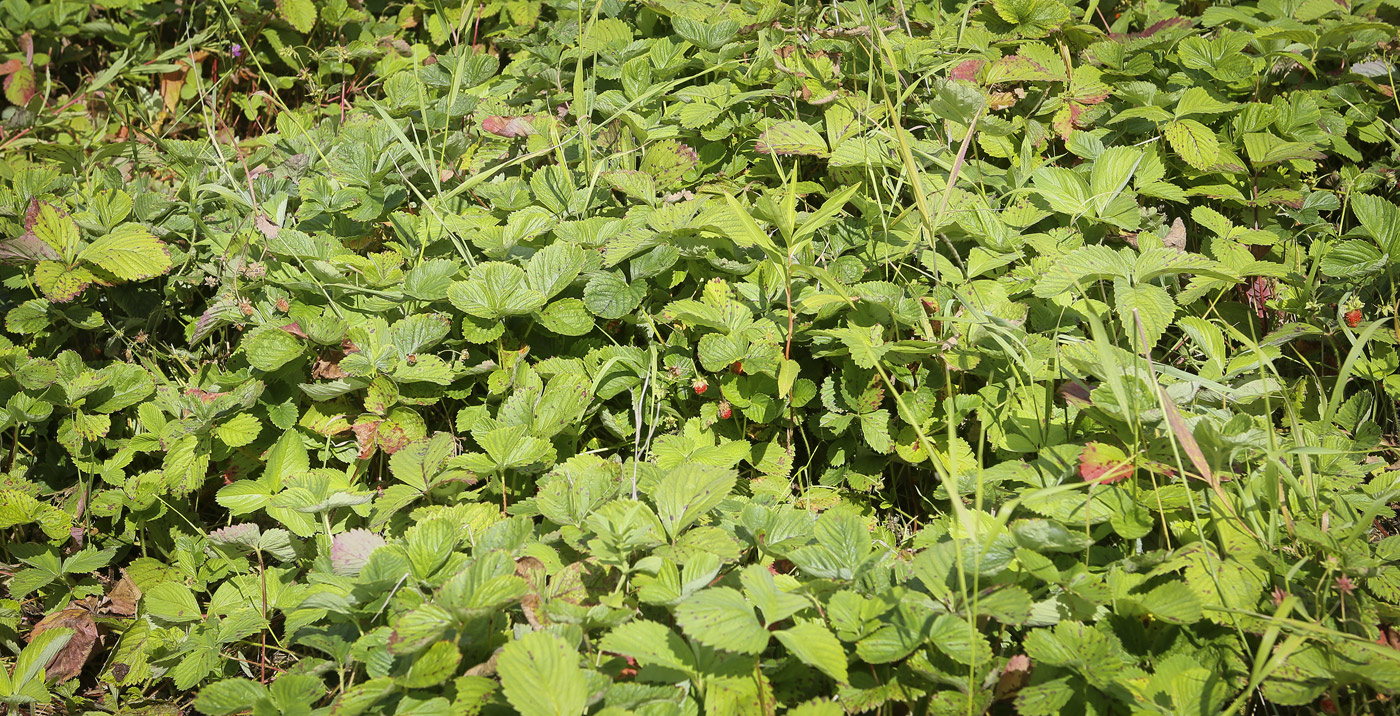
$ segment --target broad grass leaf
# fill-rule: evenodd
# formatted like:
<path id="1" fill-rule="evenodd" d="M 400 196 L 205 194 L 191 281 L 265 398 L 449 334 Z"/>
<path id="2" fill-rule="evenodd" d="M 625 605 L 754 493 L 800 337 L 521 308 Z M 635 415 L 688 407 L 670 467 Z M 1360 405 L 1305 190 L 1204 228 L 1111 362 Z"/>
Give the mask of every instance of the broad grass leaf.
<path id="1" fill-rule="evenodd" d="M 578 663 L 579 653 L 559 636 L 549 632 L 536 631 L 510 642 L 504 648 L 497 663 L 497 667 L 506 700 L 523 716 L 580 716 L 586 710 L 588 693 L 586 675 Z"/>

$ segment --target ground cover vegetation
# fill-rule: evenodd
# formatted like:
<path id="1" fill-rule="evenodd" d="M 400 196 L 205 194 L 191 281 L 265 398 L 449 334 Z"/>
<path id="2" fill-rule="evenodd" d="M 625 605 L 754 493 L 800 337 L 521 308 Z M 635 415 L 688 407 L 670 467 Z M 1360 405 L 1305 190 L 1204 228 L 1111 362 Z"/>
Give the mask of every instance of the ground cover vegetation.
<path id="1" fill-rule="evenodd" d="M 1364 0 L 1204 2 L 637 0 L 220 0 L 193 2 L 2 0 L 0 21 L 0 712 L 17 713 L 373 715 L 1016 714 L 1395 713 L 1400 679 L 1400 470 L 1395 470 L 1400 375 L 1397 4 Z"/>

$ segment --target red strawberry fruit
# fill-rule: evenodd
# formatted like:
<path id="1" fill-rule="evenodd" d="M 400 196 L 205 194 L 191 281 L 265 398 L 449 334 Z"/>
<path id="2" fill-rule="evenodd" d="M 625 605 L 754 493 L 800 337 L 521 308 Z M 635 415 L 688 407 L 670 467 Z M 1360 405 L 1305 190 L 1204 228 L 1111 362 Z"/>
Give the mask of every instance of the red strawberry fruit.
<path id="1" fill-rule="evenodd" d="M 708 384 L 705 378 L 697 378 L 692 383 L 692 387 L 696 395 L 700 395 L 704 394 L 708 388 Z"/>
<path id="2" fill-rule="evenodd" d="M 1356 327 L 1361 323 L 1363 316 L 1361 309 L 1352 309 L 1345 314 L 1345 321 L 1349 327 Z"/>
<path id="3" fill-rule="evenodd" d="M 732 415 L 732 409 L 730 405 L 727 401 L 722 401 L 718 407 L 718 416 L 722 419 L 729 419 Z"/>
<path id="4" fill-rule="evenodd" d="M 743 374 L 743 365 L 742 361 L 735 361 L 731 366 L 731 371 L 736 374 Z"/>

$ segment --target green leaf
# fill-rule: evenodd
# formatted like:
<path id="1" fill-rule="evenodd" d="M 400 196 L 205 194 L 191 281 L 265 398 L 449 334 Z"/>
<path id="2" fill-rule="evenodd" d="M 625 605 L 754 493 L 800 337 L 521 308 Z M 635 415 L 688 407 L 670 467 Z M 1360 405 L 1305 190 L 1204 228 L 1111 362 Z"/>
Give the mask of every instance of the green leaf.
<path id="1" fill-rule="evenodd" d="M 824 157 L 828 156 L 828 149 L 825 141 L 817 130 L 807 123 L 793 120 L 776 122 L 761 134 L 754 149 L 761 154 L 790 155 L 802 155 Z"/>
<path id="2" fill-rule="evenodd" d="M 1077 284 L 1088 284 L 1102 279 L 1131 276 L 1133 264 L 1126 254 L 1101 245 L 1092 245 L 1076 249 L 1052 264 L 1035 285 L 1033 294 L 1042 298 L 1049 298 L 1064 292 Z"/>
<path id="3" fill-rule="evenodd" d="M 1062 3 L 1055 0 L 994 0 L 993 7 L 1002 20 L 1014 26 L 1014 32 L 1028 38 L 1043 37 L 1071 19 L 1069 9 Z"/>
<path id="4" fill-rule="evenodd" d="M 620 319 L 630 314 L 639 304 L 644 296 L 644 282 L 628 283 L 619 272 L 608 272 L 594 275 L 585 286 L 583 303 L 592 314 L 605 319 Z"/>
<path id="5" fill-rule="evenodd" d="M 1347 278 L 1364 276 L 1379 271 L 1385 267 L 1388 257 L 1368 242 L 1357 240 L 1347 240 L 1334 245 L 1322 256 L 1319 267 L 1323 274 L 1336 278 Z"/>
<path id="6" fill-rule="evenodd" d="M 696 670 L 695 660 L 689 645 L 679 634 L 659 623 L 643 620 L 636 620 L 619 626 L 604 636 L 599 645 L 600 650 L 631 657 L 644 666 L 658 666 L 678 671 L 692 676 Z"/>
<path id="7" fill-rule="evenodd" d="M 260 432 L 262 426 L 259 418 L 247 413 L 240 413 L 219 425 L 214 430 L 214 434 L 226 445 L 230 447 L 241 447 L 249 444 L 255 440 Z"/>
<path id="8" fill-rule="evenodd" d="M 526 277 L 528 286 L 548 299 L 552 298 L 570 285 L 579 274 L 585 265 L 587 257 L 583 249 L 572 243 L 560 240 L 552 243 L 532 256 L 526 266 Z"/>
<path id="9" fill-rule="evenodd" d="M 198 489 L 204 482 L 207 476 L 211 458 L 207 437 L 192 434 L 180 437 L 172 443 L 163 460 L 162 471 L 170 491 L 177 495 L 185 495 Z"/>
<path id="10" fill-rule="evenodd" d="M 27 301 L 13 308 L 6 314 L 5 327 L 10 332 L 24 335 L 28 335 L 37 333 L 50 325 L 49 309 L 51 304 L 47 299 L 36 298 Z"/>
<path id="11" fill-rule="evenodd" d="M 825 627 L 813 622 L 804 622 L 786 630 L 774 633 L 787 650 L 803 662 L 821 671 L 840 683 L 848 683 L 847 654 L 839 640 Z"/>
<path id="12" fill-rule="evenodd" d="M 40 240 L 58 254 L 60 259 L 71 261 L 77 252 L 81 236 L 78 225 L 67 213 L 50 203 L 37 201 L 38 211 L 30 230 Z"/>
<path id="13" fill-rule="evenodd" d="M 518 429 L 510 427 L 503 427 L 491 430 L 480 437 L 479 441 L 488 456 L 500 470 L 522 467 L 549 459 L 553 451 L 548 442 L 534 437 L 521 435 Z"/>
<path id="14" fill-rule="evenodd" d="M 496 664 L 506 699 L 523 716 L 580 716 L 587 707 L 588 690 L 585 675 L 579 664 L 579 654 L 558 636 L 548 632 L 531 632 L 505 646 Z"/>
<path id="15" fill-rule="evenodd" d="M 453 283 L 452 279 L 461 267 L 457 262 L 445 259 L 432 259 L 420 263 L 406 274 L 403 287 L 405 294 L 423 300 L 439 300 L 447 297 L 447 293 Z"/>
<path id="16" fill-rule="evenodd" d="M 756 605 L 766 621 L 770 625 L 786 619 L 795 613 L 811 605 L 807 598 L 781 590 L 769 569 L 761 565 L 750 565 L 741 572 L 740 577 L 746 597 Z"/>
<path id="17" fill-rule="evenodd" d="M 588 310 L 583 300 L 576 298 L 562 298 L 552 302 L 542 310 L 534 314 L 533 318 L 545 329 L 563 336 L 582 336 L 588 334 L 595 326 L 594 316 Z"/>
<path id="18" fill-rule="evenodd" d="M 699 592 L 684 601 L 676 608 L 675 619 L 689 637 L 702 644 L 727 651 L 748 654 L 759 654 L 767 647 L 770 633 L 759 623 L 752 608 L 738 591 L 727 587 L 713 587 Z"/>
<path id="19" fill-rule="evenodd" d="M 152 586 L 143 593 L 142 602 L 151 615 L 168 622 L 186 622 L 201 619 L 201 611 L 192 591 L 182 583 L 166 581 Z"/>
<path id="20" fill-rule="evenodd" d="M 151 278 L 168 272 L 172 265 L 169 251 L 166 245 L 137 223 L 127 223 L 119 226 L 82 249 L 78 259 L 95 264 L 104 270 L 124 280 L 131 281 Z"/>
<path id="21" fill-rule="evenodd" d="M 1198 170 L 1205 171 L 1214 165 L 1219 156 L 1219 141 L 1214 132 L 1199 122 L 1190 119 L 1172 121 L 1163 128 L 1163 134 L 1177 155 Z"/>
<path id="22" fill-rule="evenodd" d="M 292 360 L 302 355 L 303 346 L 300 340 L 286 331 L 270 326 L 260 326 L 245 336 L 240 345 L 249 364 L 256 369 L 269 372 L 276 370 Z"/>
<path id="23" fill-rule="evenodd" d="M 1143 331 L 1146 335 L 1147 347 L 1153 347 L 1171 324 L 1176 312 L 1176 305 L 1167 291 L 1161 287 L 1151 284 L 1145 284 L 1134 286 L 1125 281 L 1121 280 L 1114 283 L 1115 306 L 1124 329 L 1131 338 L 1134 345 L 1141 346 L 1141 336 L 1135 316 L 1140 319 Z"/>
<path id="24" fill-rule="evenodd" d="M 39 681 L 38 677 L 44 669 L 75 635 L 75 630 L 64 627 L 57 627 L 52 629 L 48 629 L 33 636 L 29 643 L 21 651 L 15 661 L 11 683 L 17 686 Z"/>
<path id="25" fill-rule="evenodd" d="M 734 471 L 700 464 L 685 464 L 673 470 L 658 482 L 652 496 L 657 508 L 657 513 L 665 530 L 673 539 L 728 497 L 737 482 L 737 475 Z"/>
<path id="26" fill-rule="evenodd" d="M 245 711 L 262 701 L 272 698 L 266 686 L 244 678 L 233 678 L 215 682 L 201 689 L 194 703 L 194 707 L 199 711 L 209 716 L 224 716 L 241 711 Z"/>
<path id="27" fill-rule="evenodd" d="M 1351 206 L 1364 231 L 1377 241 L 1381 248 L 1393 257 L 1400 256 L 1400 207 L 1384 198 L 1363 194 L 1352 197 Z"/>
<path id="28" fill-rule="evenodd" d="M 1181 118 L 1199 114 L 1205 114 L 1212 115 L 1235 111 L 1240 105 L 1234 102 L 1226 102 L 1215 99 L 1206 88 L 1193 86 L 1186 89 L 1178 100 L 1175 110 L 1175 118 Z"/>
<path id="29" fill-rule="evenodd" d="M 1163 584 L 1150 591 L 1142 600 L 1143 605 L 1158 619 L 1173 624 L 1186 625 L 1200 621 L 1203 617 L 1202 605 L 1197 597 L 1185 583 L 1180 581 L 1171 581 Z"/>
<path id="30" fill-rule="evenodd" d="M 542 307 L 547 299 L 542 293 L 529 287 L 525 272 L 515 265 L 499 262 L 486 262 L 477 265 L 468 281 L 454 283 L 448 291 L 448 297 L 454 306 L 470 315 L 481 319 L 494 320 L 507 316 L 528 314 Z"/>
<path id="31" fill-rule="evenodd" d="M 461 654 L 455 643 L 448 641 L 439 641 L 431 646 L 427 651 L 414 658 L 407 674 L 398 679 L 399 685 L 405 688 L 430 688 L 444 683 L 454 676 L 461 658 Z"/>
<path id="32" fill-rule="evenodd" d="M 36 266 L 34 272 L 34 281 L 49 300 L 56 303 L 64 303 L 74 300 L 90 285 L 96 281 L 96 277 L 85 268 L 68 268 L 59 262 L 51 261 L 43 261 Z"/>
<path id="33" fill-rule="evenodd" d="M 275 0 L 279 16 L 299 32 L 303 34 L 309 33 L 313 28 L 317 19 L 316 4 L 311 0 Z"/>

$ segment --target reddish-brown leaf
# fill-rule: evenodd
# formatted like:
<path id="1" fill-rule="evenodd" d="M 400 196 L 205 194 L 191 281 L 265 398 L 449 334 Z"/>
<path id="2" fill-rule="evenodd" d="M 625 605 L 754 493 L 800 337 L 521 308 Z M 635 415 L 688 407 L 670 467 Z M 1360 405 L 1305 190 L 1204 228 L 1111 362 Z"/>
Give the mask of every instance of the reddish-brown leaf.
<path id="1" fill-rule="evenodd" d="M 123 578 L 116 583 L 106 597 L 106 610 L 113 615 L 130 617 L 136 615 L 137 603 L 143 594 L 127 574 L 123 574 Z"/>
<path id="2" fill-rule="evenodd" d="M 51 681 L 60 682 L 73 678 L 79 674 L 90 655 L 97 640 L 97 628 L 91 612 L 85 609 L 70 607 L 47 616 L 36 625 L 29 637 L 30 641 L 47 630 L 58 628 L 73 629 L 74 635 L 46 666 L 46 678 Z"/>
<path id="3" fill-rule="evenodd" d="M 517 138 L 530 135 L 536 132 L 530 121 L 530 116 L 493 116 L 484 118 L 481 126 L 484 131 L 506 138 Z"/>
<path id="4" fill-rule="evenodd" d="M 1079 470 L 1080 475 L 1085 481 L 1103 484 L 1113 484 L 1126 479 L 1133 475 L 1133 465 L 1105 454 L 1107 446 L 1096 442 L 1090 442 L 1081 455 Z"/>

